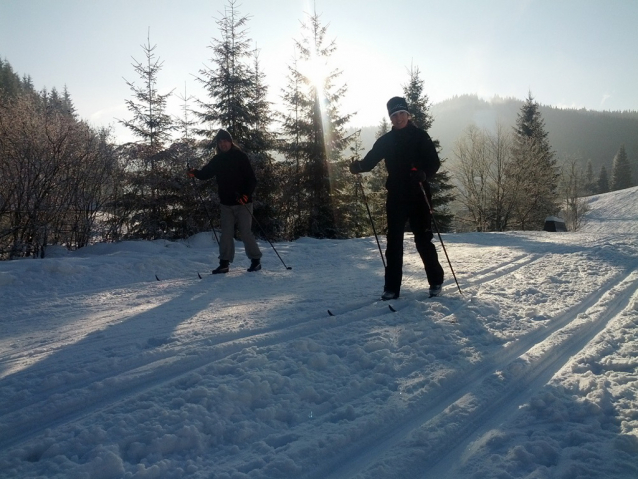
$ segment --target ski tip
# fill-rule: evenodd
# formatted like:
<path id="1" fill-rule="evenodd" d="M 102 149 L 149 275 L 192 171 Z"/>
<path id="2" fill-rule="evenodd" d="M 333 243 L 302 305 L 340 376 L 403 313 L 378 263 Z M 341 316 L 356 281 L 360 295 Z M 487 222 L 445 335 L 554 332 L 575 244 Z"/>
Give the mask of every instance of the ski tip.
<path id="1" fill-rule="evenodd" d="M 395 312 L 396 312 L 396 309 L 390 304 L 388 304 L 388 306 L 390 310 L 390 311 Z"/>
<path id="2" fill-rule="evenodd" d="M 330 317 L 331 316 L 336 316 L 329 310 L 327 310 L 327 311 Z"/>
<path id="3" fill-rule="evenodd" d="M 199 279 L 202 279 L 202 277 L 200 273 L 198 272 L 197 274 Z"/>
<path id="4" fill-rule="evenodd" d="M 160 281 L 160 280 L 156 274 L 155 276 L 156 280 L 159 281 Z"/>

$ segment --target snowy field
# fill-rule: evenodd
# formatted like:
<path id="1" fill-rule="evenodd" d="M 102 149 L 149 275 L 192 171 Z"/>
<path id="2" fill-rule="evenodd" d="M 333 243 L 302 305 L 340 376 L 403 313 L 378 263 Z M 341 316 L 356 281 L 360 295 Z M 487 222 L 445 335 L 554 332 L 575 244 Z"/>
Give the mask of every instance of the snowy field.
<path id="1" fill-rule="evenodd" d="M 0 478 L 230 478 L 371 479 L 394 478 L 637 478 L 638 469 L 638 188 L 590 198 L 589 221 L 579 233 L 447 234 L 443 237 L 464 294 L 459 294 L 439 246 L 447 277 L 442 298 L 427 299 L 425 277 L 410 236 L 406 240 L 404 288 L 392 311 L 378 299 L 383 287 L 382 264 L 374 238 L 338 241 L 306 239 L 274 244 L 290 271 L 285 268 L 266 241 L 262 243 L 264 270 L 250 274 L 241 244 L 229 275 L 209 275 L 217 260 L 217 246 L 207 233 L 183 242 L 128 242 L 93 246 L 71 253 L 50 249 L 47 259 L 0 262 Z"/>

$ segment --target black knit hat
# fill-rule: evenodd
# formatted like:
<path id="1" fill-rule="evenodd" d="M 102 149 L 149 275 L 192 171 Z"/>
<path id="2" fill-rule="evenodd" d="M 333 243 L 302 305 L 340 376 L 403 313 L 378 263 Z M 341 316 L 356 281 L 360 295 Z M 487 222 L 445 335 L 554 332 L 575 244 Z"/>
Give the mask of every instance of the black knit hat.
<path id="1" fill-rule="evenodd" d="M 232 142 L 232 138 L 231 134 L 227 131 L 223 129 L 220 129 L 217 133 L 214 139 L 215 143 L 216 143 L 220 140 L 226 140 Z"/>
<path id="2" fill-rule="evenodd" d="M 387 103 L 387 107 L 389 116 L 391 116 L 395 113 L 402 111 L 409 113 L 409 110 L 405 98 L 399 97 L 392 97 Z"/>

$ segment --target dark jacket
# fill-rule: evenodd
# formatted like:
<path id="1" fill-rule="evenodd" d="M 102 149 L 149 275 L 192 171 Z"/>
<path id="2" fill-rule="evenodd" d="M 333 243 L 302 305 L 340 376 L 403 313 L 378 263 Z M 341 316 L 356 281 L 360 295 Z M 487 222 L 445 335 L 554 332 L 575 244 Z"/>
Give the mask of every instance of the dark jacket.
<path id="1" fill-rule="evenodd" d="M 252 202 L 252 195 L 256 186 L 256 178 L 248 157 L 240 149 L 234 146 L 227 152 L 219 152 L 200 170 L 194 170 L 193 173 L 198 180 L 206 180 L 216 176 L 218 187 L 218 192 L 221 204 L 231 206 L 239 204 L 237 200 L 240 196 L 244 195 L 248 196 L 248 202 Z"/>
<path id="2" fill-rule="evenodd" d="M 415 190 L 415 182 L 410 175 L 412 168 L 416 168 L 425 172 L 427 179 L 432 179 L 440 166 L 440 161 L 433 142 L 427 132 L 417 127 L 410 121 L 407 126 L 399 130 L 393 129 L 379 138 L 375 143 L 372 148 L 359 163 L 362 172 L 371 171 L 381 160 L 385 159 L 388 176 L 386 186 L 389 196 L 398 197 L 405 197 L 418 194 L 420 190 Z M 426 181 L 424 185 L 429 195 L 429 186 Z"/>

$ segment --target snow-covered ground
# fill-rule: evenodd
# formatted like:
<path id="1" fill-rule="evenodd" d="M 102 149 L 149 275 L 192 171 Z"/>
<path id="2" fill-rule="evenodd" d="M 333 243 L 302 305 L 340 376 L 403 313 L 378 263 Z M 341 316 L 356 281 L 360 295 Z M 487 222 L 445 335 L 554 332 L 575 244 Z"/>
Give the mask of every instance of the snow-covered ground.
<path id="1" fill-rule="evenodd" d="M 376 300 L 382 289 L 382 264 L 374 238 L 339 241 L 306 239 L 274 244 L 290 271 L 285 268 L 266 241 L 262 243 L 264 271 L 248 274 L 241 244 L 229 275 L 211 276 L 218 249 L 208 233 L 183 242 L 129 242 L 91 246 L 76 252 L 50 251 L 49 258 L 0 262 L 0 478 L 311 478 L 315 479 L 450 478 L 638 478 L 638 188 L 592 197 L 588 223 L 580 233 L 447 234 L 443 237 L 464 294 L 459 295 L 441 251 L 447 275 L 443 298 L 426 299 L 424 274 L 410 237 L 406 238 L 404 291 L 391 312 L 387 304 Z"/>
<path id="2" fill-rule="evenodd" d="M 595 232 L 602 232 L 617 231 L 625 233 L 638 233 L 638 221 L 636 221 L 636 216 L 638 209 L 638 187 L 634 187 L 607 194 L 595 195 L 587 198 L 587 203 L 591 210 L 586 216 L 587 220 L 581 229 L 582 231 Z"/>

